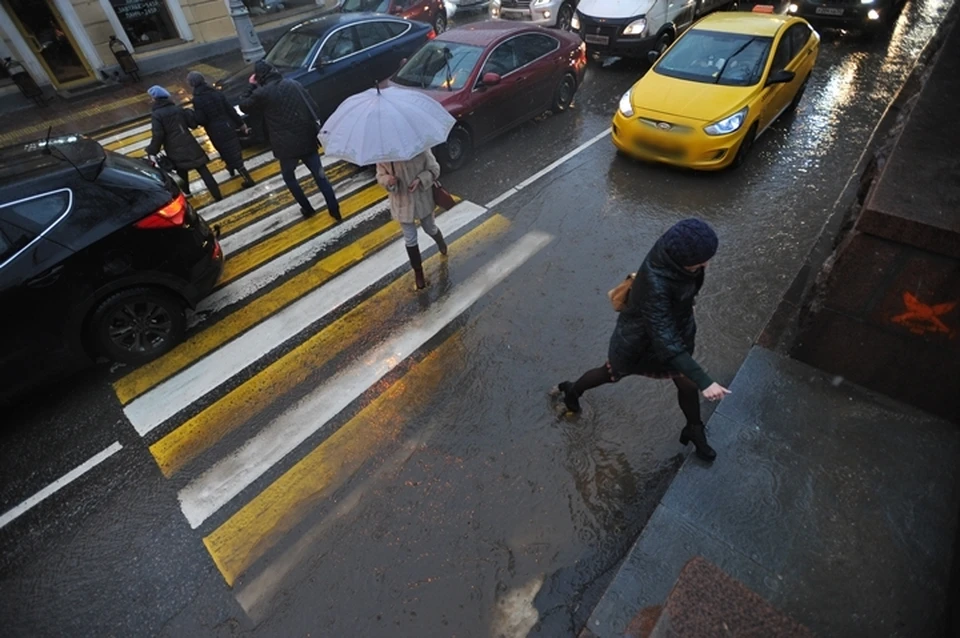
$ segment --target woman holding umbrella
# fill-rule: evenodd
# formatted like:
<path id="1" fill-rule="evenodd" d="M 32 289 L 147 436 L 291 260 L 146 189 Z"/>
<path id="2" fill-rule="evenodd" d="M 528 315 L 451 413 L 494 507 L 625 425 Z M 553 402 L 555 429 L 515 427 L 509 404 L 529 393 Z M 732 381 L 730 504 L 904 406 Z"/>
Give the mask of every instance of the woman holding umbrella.
<path id="1" fill-rule="evenodd" d="M 447 255 L 447 246 L 440 230 L 435 224 L 434 215 L 435 204 L 433 196 L 433 186 L 440 174 L 439 165 L 431 150 L 427 150 L 410 160 L 401 162 L 377 163 L 376 168 L 377 180 L 387 191 L 392 216 L 401 226 L 408 256 L 415 275 L 416 289 L 420 290 L 426 287 L 426 282 L 422 267 L 422 260 L 418 244 L 416 220 L 418 220 L 425 233 L 432 237 L 442 255 Z"/>
<path id="2" fill-rule="evenodd" d="M 345 100 L 324 124 L 320 134 L 327 155 L 340 158 L 361 166 L 376 165 L 377 181 L 387 190 L 392 217 L 400 223 L 418 291 L 427 287 L 417 237 L 417 222 L 437 244 L 441 254 L 447 255 L 447 244 L 433 217 L 437 200 L 442 204 L 449 195 L 439 187 L 440 168 L 431 149 L 445 142 L 456 120 L 435 100 L 418 92 L 398 87 L 391 87 L 381 90 L 378 86 Z M 444 198 L 438 198 L 438 189 Z"/>

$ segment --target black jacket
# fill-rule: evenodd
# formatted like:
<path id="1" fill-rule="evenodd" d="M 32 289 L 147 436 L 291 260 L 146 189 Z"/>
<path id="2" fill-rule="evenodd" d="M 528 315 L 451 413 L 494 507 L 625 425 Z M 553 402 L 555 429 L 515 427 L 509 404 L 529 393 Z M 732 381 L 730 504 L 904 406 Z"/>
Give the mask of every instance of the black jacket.
<path id="1" fill-rule="evenodd" d="M 219 91 L 207 84 L 201 84 L 194 89 L 193 98 L 193 108 L 195 112 L 197 123 L 203 126 L 213 145 L 217 150 L 227 166 L 234 169 L 241 168 L 243 163 L 241 142 L 235 130 L 243 126 L 242 120 L 235 110 L 231 107 L 224 95 Z"/>
<path id="2" fill-rule="evenodd" d="M 691 273 L 674 262 L 663 248 L 662 241 L 657 241 L 641 265 L 631 289 L 626 308 L 620 313 L 615 331 L 610 344 L 611 365 L 622 374 L 649 372 L 680 371 L 695 381 L 703 389 L 713 382 L 691 358 L 695 347 L 696 326 L 693 309 L 696 296 L 704 283 L 704 269 Z"/>
<path id="3" fill-rule="evenodd" d="M 208 163 L 208 157 L 189 129 L 196 124 L 192 113 L 175 104 L 168 97 L 155 101 L 152 107 L 152 139 L 145 152 L 150 155 L 157 155 L 161 149 L 165 150 L 167 156 L 179 170 L 195 169 Z"/>
<path id="4" fill-rule="evenodd" d="M 319 127 L 314 114 L 319 112 L 317 106 L 304 88 L 297 82 L 285 79 L 273 69 L 258 81 L 262 83 L 256 86 L 252 85 L 246 90 L 240 102 L 241 111 L 253 115 L 261 115 L 265 124 L 267 136 L 275 157 L 279 159 L 297 158 L 317 151 Z"/>

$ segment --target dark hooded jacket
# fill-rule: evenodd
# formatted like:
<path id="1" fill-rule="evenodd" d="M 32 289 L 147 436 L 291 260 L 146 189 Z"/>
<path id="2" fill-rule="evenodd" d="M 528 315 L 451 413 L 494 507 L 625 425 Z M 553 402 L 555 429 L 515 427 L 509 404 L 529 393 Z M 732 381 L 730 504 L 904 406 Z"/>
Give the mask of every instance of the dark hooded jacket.
<path id="1" fill-rule="evenodd" d="M 264 61 L 258 61 L 255 66 L 256 86 L 252 85 L 246 90 L 240 102 L 240 108 L 244 113 L 263 116 L 268 139 L 276 159 L 289 159 L 298 158 L 317 151 L 319 126 L 315 114 L 319 112 L 317 106 L 304 88 L 297 82 L 283 78 L 276 68 Z"/>
<path id="2" fill-rule="evenodd" d="M 203 126 L 211 142 L 229 168 L 237 169 L 242 167 L 243 163 L 241 142 L 235 130 L 243 126 L 242 120 L 235 110 L 231 107 L 223 94 L 204 82 L 195 87 L 193 94 L 193 108 L 196 114 L 196 122 Z"/>
<path id="3" fill-rule="evenodd" d="M 631 289 L 626 308 L 620 313 L 616 327 L 610 342 L 609 357 L 612 368 L 619 374 L 661 374 L 671 372 L 684 373 L 703 390 L 713 382 L 692 358 L 695 344 L 696 326 L 693 309 L 695 298 L 704 282 L 704 269 L 691 272 L 678 265 L 665 251 L 662 240 L 658 240 L 646 257 L 638 272 Z"/>
<path id="4" fill-rule="evenodd" d="M 147 155 L 156 155 L 163 149 L 178 170 L 196 169 L 208 163 L 208 157 L 189 129 L 196 124 L 192 113 L 175 104 L 168 98 L 162 98 L 154 101 L 152 108 L 152 139 L 146 149 Z"/>

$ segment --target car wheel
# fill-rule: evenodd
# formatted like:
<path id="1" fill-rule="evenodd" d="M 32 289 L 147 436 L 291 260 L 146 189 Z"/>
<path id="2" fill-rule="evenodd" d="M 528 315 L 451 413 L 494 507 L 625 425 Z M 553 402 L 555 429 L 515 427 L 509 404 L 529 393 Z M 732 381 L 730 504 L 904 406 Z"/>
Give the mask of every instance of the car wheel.
<path id="1" fill-rule="evenodd" d="M 809 76 L 804 80 L 796 94 L 789 105 L 788 104 L 787 112 L 791 112 L 795 111 L 799 104 L 803 96 L 808 83 Z"/>
<path id="2" fill-rule="evenodd" d="M 672 35 L 668 33 L 663 33 L 658 39 L 655 44 L 654 48 L 658 53 L 658 58 L 664 54 L 671 44 L 673 39 Z"/>
<path id="3" fill-rule="evenodd" d="M 439 159 L 445 171 L 455 171 L 462 167 L 467 161 L 470 155 L 471 149 L 471 139 L 468 131 L 459 125 L 454 127 L 449 135 L 446 143 L 442 147 Z"/>
<path id="4" fill-rule="evenodd" d="M 447 19 L 445 15 L 441 14 L 436 17 L 433 26 L 433 28 L 436 35 L 439 35 L 445 32 L 447 28 Z"/>
<path id="5" fill-rule="evenodd" d="M 734 160 L 731 166 L 734 168 L 738 168 L 743 165 L 750 152 L 755 141 L 758 128 L 755 122 L 748 131 L 741 142 Z"/>
<path id="6" fill-rule="evenodd" d="M 157 358 L 171 349 L 182 340 L 186 326 L 186 321 L 183 303 L 171 294 L 155 288 L 138 287 L 120 291 L 106 298 L 93 312 L 89 326 L 92 342 L 98 353 L 114 361 L 132 364 L 142 364 Z"/>
<path id="7" fill-rule="evenodd" d="M 572 31 L 572 19 L 574 14 L 574 10 L 572 5 L 568 3 L 564 3 L 560 8 L 557 15 L 556 28 L 566 31 Z"/>
<path id="8" fill-rule="evenodd" d="M 576 80 L 572 74 L 568 73 L 564 75 L 555 92 L 551 108 L 554 113 L 558 113 L 566 110 L 572 103 L 577 89 Z"/>

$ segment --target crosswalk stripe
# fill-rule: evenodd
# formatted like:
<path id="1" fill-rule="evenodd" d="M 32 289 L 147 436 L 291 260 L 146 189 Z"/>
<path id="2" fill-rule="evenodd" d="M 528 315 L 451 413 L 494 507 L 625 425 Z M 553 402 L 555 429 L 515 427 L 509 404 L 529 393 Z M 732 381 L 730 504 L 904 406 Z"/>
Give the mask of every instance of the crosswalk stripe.
<path id="1" fill-rule="evenodd" d="M 152 132 L 151 127 L 146 127 L 146 130 L 141 131 L 126 136 L 118 140 L 106 142 L 101 141 L 101 145 L 108 150 L 119 152 L 124 152 L 120 150 L 131 146 L 137 143 L 146 140 L 148 143 L 152 136 Z"/>
<path id="2" fill-rule="evenodd" d="M 280 178 L 269 180 L 250 189 L 248 194 L 254 199 L 234 210 L 220 217 L 213 215 L 207 209 L 203 209 L 203 217 L 209 221 L 216 219 L 223 237 L 237 231 L 292 204 L 295 200 Z M 362 169 L 352 164 L 338 163 L 325 172 L 328 180 L 336 187 L 339 182 L 356 178 Z M 307 173 L 304 166 L 304 175 L 297 180 L 305 194 L 309 197 L 318 192 L 318 188 L 311 175 Z"/>
<path id="3" fill-rule="evenodd" d="M 413 353 L 550 242 L 553 237 L 538 231 L 530 231 L 499 256 L 356 363 L 346 368 L 266 426 L 234 452 L 211 467 L 178 492 L 181 508 L 191 527 L 195 529 L 328 422 L 402 361 Z"/>
<path id="4" fill-rule="evenodd" d="M 303 242 L 321 233 L 337 223 L 327 213 L 326 205 L 314 216 L 269 237 L 230 257 L 225 263 L 218 285 L 224 285 Z M 344 219 L 361 212 L 370 206 L 387 199 L 387 191 L 374 181 L 364 189 L 340 202 L 340 213 Z"/>
<path id="5" fill-rule="evenodd" d="M 148 118 L 144 118 L 121 126 L 96 133 L 93 137 L 102 145 L 111 144 L 117 142 L 133 135 L 139 134 L 145 131 L 150 131 L 152 127 L 152 121 Z"/>
<path id="6" fill-rule="evenodd" d="M 231 224 L 231 229 L 236 231 L 221 238 L 221 247 L 226 255 L 234 255 L 263 238 L 295 224 L 304 222 L 299 204 L 291 204 L 279 209 L 279 201 L 270 215 L 263 215 L 258 218 L 253 216 L 240 220 L 247 224 L 238 228 Z M 345 202 L 362 190 L 372 186 L 375 179 L 371 171 L 340 181 L 333 184 L 337 200 Z M 307 195 L 310 202 L 316 210 L 325 204 L 321 193 Z M 225 232 L 222 224 L 220 232 Z M 314 191 L 319 190 L 314 186 Z"/>
<path id="7" fill-rule="evenodd" d="M 136 396 L 123 410 L 139 435 L 144 436 L 162 423 L 312 324 L 349 301 L 406 263 L 407 257 L 403 241 L 398 241 L 364 259 L 371 251 L 355 242 L 329 258 L 337 260 L 340 270 L 347 266 L 346 260 L 357 264 L 340 276 L 334 277 L 324 270 L 327 266 L 324 261 L 278 287 L 158 359 L 121 379 L 114 386 L 120 398 Z M 487 210 L 472 203 L 463 202 L 440 218 L 442 229 L 448 235 L 483 215 Z M 212 334 L 223 339 L 225 333 L 238 336 L 194 363 L 196 342 L 206 343 Z M 285 287 L 289 284 L 295 293 L 301 293 L 313 286 L 315 280 L 304 278 L 307 272 L 309 277 L 328 281 L 293 302 Z M 289 304 L 274 313 L 278 306 L 258 307 L 278 301 L 271 294 L 282 290 L 278 295 Z M 246 331 L 239 335 L 235 330 L 240 318 L 244 319 Z M 391 223 L 372 234 L 389 228 L 398 233 L 396 222 Z M 229 325 L 229 330 L 213 330 L 221 324 Z M 168 378 L 169 372 L 181 370 Z"/>
<path id="8" fill-rule="evenodd" d="M 313 336 L 150 446 L 150 450 L 164 474 L 169 477 L 227 434 L 254 417 L 302 382 L 311 373 L 352 343 L 367 341 L 366 336 L 375 336 L 392 323 L 390 319 L 406 304 L 409 281 L 404 277 L 392 283 Z M 473 247 L 503 233 L 510 223 L 501 215 L 495 215 L 451 244 L 451 261 L 467 259 Z M 427 266 L 440 258 L 436 255 L 426 261 Z"/>
<path id="9" fill-rule="evenodd" d="M 352 216 L 328 231 L 296 247 L 257 269 L 217 289 L 198 303 L 194 317 L 194 326 L 202 320 L 204 316 L 224 309 L 262 291 L 264 287 L 286 275 L 295 269 L 315 259 L 326 250 L 361 225 L 378 217 L 389 209 L 389 201 L 384 201 L 367 209 L 360 214 Z"/>
<path id="10" fill-rule="evenodd" d="M 233 587 L 237 579 L 286 533 L 299 523 L 314 504 L 329 497 L 375 453 L 398 439 L 403 430 L 428 402 L 434 389 L 440 386 L 450 371 L 445 364 L 461 344 L 451 338 L 412 367 L 406 374 L 327 439 L 203 540 L 211 557 L 229 586 Z"/>

